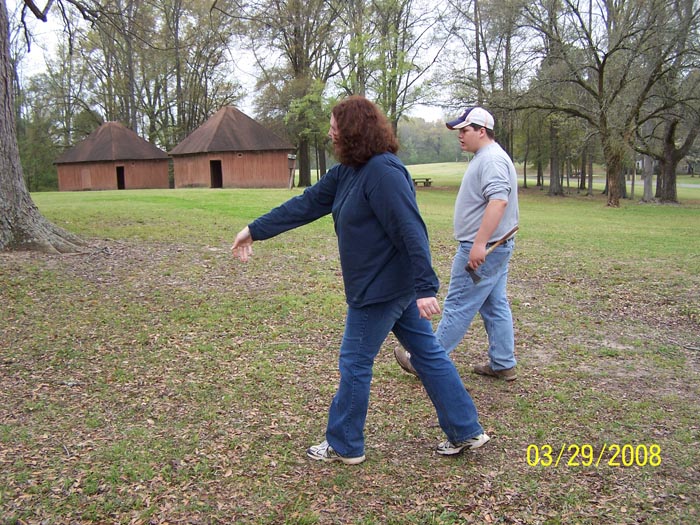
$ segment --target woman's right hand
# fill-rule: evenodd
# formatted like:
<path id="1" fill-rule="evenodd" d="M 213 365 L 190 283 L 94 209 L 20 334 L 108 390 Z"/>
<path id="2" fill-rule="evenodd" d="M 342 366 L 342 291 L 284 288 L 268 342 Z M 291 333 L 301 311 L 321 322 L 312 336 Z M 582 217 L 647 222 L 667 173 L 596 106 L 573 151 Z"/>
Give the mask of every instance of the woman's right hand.
<path id="1" fill-rule="evenodd" d="M 253 252 L 252 247 L 253 240 L 248 227 L 248 225 L 238 233 L 232 246 L 232 256 L 238 258 L 243 262 L 247 262 L 248 259 Z"/>

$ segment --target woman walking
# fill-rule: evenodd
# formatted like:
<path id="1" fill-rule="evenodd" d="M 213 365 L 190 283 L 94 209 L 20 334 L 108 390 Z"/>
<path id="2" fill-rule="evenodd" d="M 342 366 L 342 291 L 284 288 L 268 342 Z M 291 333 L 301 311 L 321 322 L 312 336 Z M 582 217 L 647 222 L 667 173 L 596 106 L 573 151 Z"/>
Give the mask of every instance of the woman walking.
<path id="1" fill-rule="evenodd" d="M 315 185 L 254 221 L 238 233 L 232 248 L 233 255 L 245 262 L 252 253 L 252 244 L 332 214 L 336 233 L 348 309 L 339 358 L 340 382 L 329 409 L 325 441 L 306 450 L 311 459 L 356 464 L 365 460 L 364 426 L 367 413 L 374 360 L 389 333 L 393 332 L 399 341 L 411 354 L 411 360 L 436 410 L 439 423 L 448 438 L 435 449 L 442 455 L 451 455 L 481 446 L 489 440 L 478 420 L 477 410 L 454 365 L 436 339 L 429 319 L 441 311 L 436 297 L 439 284 L 431 262 L 427 230 L 419 212 L 411 177 L 397 156 L 398 142 L 387 119 L 375 104 L 360 96 L 351 96 L 333 107 L 329 133 L 339 163 L 331 168 Z"/>

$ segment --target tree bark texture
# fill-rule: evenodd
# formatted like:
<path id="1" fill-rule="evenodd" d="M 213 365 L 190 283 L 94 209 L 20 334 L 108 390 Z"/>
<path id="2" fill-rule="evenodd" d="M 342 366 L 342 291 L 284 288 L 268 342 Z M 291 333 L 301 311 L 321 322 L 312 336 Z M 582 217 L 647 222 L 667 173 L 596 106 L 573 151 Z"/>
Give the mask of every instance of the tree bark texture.
<path id="1" fill-rule="evenodd" d="M 677 164 L 669 160 L 669 161 L 660 164 L 660 172 L 657 179 L 656 197 L 659 202 L 668 203 L 678 203 L 676 177 L 676 170 Z"/>
<path id="2" fill-rule="evenodd" d="M 619 207 L 619 203 L 621 196 L 621 190 L 620 179 L 622 179 L 624 185 L 623 165 L 623 154 L 621 151 L 620 144 L 609 137 L 603 135 L 602 140 L 602 144 L 606 165 L 606 187 L 608 196 L 607 203 L 608 207 Z"/>
<path id="3" fill-rule="evenodd" d="M 676 174 L 678 165 L 682 159 L 688 154 L 697 134 L 697 127 L 695 127 L 689 132 L 681 146 L 676 145 L 677 139 L 676 134 L 680 120 L 674 120 L 667 123 L 664 135 L 663 146 L 663 155 L 660 159 L 660 172 L 657 181 L 657 199 L 662 202 L 669 203 L 678 203 L 677 193 Z"/>
<path id="4" fill-rule="evenodd" d="M 642 170 L 643 186 L 644 188 L 643 193 L 642 202 L 651 202 L 654 200 L 652 187 L 653 185 L 653 159 L 647 155 L 642 155 Z"/>

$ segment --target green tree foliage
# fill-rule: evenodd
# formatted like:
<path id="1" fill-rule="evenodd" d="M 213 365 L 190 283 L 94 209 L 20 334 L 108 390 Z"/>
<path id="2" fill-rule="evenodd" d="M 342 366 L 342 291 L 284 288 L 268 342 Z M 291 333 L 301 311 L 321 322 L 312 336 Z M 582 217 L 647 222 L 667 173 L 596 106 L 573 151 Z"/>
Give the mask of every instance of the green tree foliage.
<path id="1" fill-rule="evenodd" d="M 73 118 L 80 113 L 98 115 L 90 130 L 79 130 L 81 136 L 104 121 L 119 121 L 162 148 L 169 149 L 202 123 L 222 106 L 236 103 L 243 95 L 240 85 L 231 73 L 233 69 L 229 46 L 233 31 L 226 17 L 217 11 L 211 11 L 209 3 L 202 1 L 184 3 L 178 0 L 163 2 L 146 2 L 134 0 L 113 0 L 93 8 L 101 10 L 99 15 L 90 26 L 81 21 L 81 15 L 65 6 L 63 13 L 71 28 L 71 41 L 59 43 L 57 56 L 48 63 L 48 80 L 41 85 L 44 95 L 59 103 L 60 113 L 54 116 L 63 133 L 62 147 L 69 147 L 82 137 L 74 136 Z"/>
<path id="2" fill-rule="evenodd" d="M 463 155 L 455 132 L 447 129 L 443 121 L 427 122 L 423 119 L 406 119 L 399 124 L 398 135 L 401 147 L 399 157 L 407 164 L 421 164 L 441 162 L 452 162 L 463 160 Z"/>
<path id="3" fill-rule="evenodd" d="M 58 190 L 56 172 L 53 163 L 60 152 L 54 139 L 50 133 L 51 119 L 39 113 L 31 115 L 31 118 L 23 119 L 18 123 L 18 141 L 26 186 L 29 191 L 35 191 Z"/>
<path id="4" fill-rule="evenodd" d="M 527 50 L 529 35 L 523 23 L 523 2 L 519 0 L 498 1 L 475 1 L 471 2 L 451 1 L 450 19 L 454 25 L 450 29 L 452 36 L 448 50 L 448 67 L 443 84 L 448 88 L 442 92 L 448 97 L 444 104 L 452 107 L 478 105 L 486 105 L 496 117 L 496 133 L 502 146 L 513 156 L 516 116 L 512 106 L 516 97 L 525 88 L 527 79 L 533 74 L 532 62 Z"/>
<path id="5" fill-rule="evenodd" d="M 420 81 L 436 61 L 440 51 L 446 43 L 447 36 L 439 37 L 436 29 L 441 19 L 441 10 L 433 4 L 411 0 L 379 0 L 372 3 L 373 29 L 370 34 L 376 35 L 375 45 L 371 56 L 368 89 L 377 103 L 385 111 L 396 132 L 400 118 L 424 96 Z"/>
<path id="6" fill-rule="evenodd" d="M 396 130 L 402 117 L 418 104 L 428 101 L 433 97 L 432 80 L 429 75 L 434 69 L 450 35 L 441 29 L 446 8 L 442 4 L 437 5 L 421 0 L 386 0 L 378 1 L 354 0 L 348 3 L 341 30 L 347 34 L 348 43 L 340 59 L 339 86 L 344 94 L 362 94 L 375 101 L 387 115 Z"/>
<path id="7" fill-rule="evenodd" d="M 335 25 L 343 2 L 336 0 L 260 0 L 248 2 L 233 1 L 226 3 L 225 14 L 238 26 L 245 36 L 245 46 L 254 57 L 260 73 L 258 88 L 263 92 L 257 103 L 258 114 L 269 123 L 277 117 L 279 126 L 284 126 L 283 115 L 288 113 L 294 100 L 308 100 L 319 92 L 319 82 L 323 87 L 336 70 L 337 58 L 342 41 L 342 34 L 338 34 Z M 310 168 L 310 131 L 318 127 L 315 114 L 310 116 L 311 121 L 303 121 L 310 113 L 296 109 L 294 118 L 288 118 L 288 134 L 297 147 L 297 163 L 299 171 L 299 186 L 311 185 Z"/>

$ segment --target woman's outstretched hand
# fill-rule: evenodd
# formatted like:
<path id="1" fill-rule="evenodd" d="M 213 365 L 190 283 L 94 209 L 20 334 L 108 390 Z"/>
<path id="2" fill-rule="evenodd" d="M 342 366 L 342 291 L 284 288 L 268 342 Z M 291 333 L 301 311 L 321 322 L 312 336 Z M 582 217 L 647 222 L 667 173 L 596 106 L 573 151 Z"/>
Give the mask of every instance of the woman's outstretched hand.
<path id="1" fill-rule="evenodd" d="M 248 227 L 247 226 L 238 233 L 232 246 L 232 256 L 239 258 L 242 262 L 246 262 L 253 253 L 252 246 L 253 240 Z"/>

